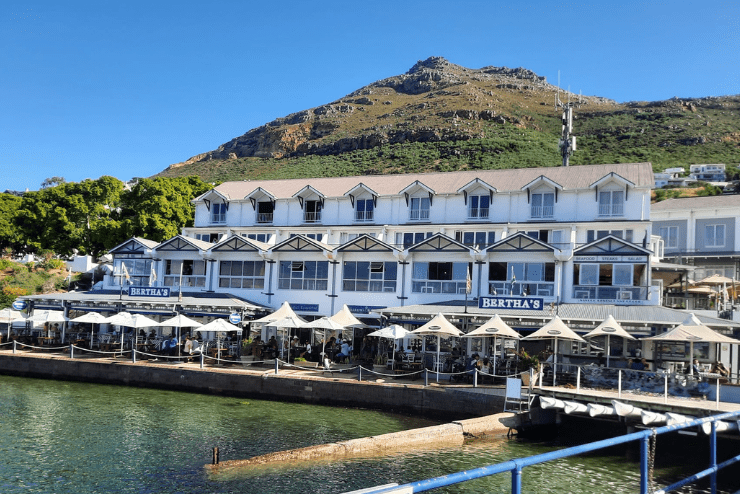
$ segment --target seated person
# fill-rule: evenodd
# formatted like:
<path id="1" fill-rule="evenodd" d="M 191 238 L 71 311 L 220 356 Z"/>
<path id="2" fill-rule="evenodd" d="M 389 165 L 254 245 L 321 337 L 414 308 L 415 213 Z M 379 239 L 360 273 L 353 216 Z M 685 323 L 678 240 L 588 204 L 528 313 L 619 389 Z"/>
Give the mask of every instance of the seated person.
<path id="1" fill-rule="evenodd" d="M 730 370 L 723 365 L 721 361 L 717 360 L 712 366 L 710 370 L 711 373 L 718 374 L 722 376 L 723 377 L 728 377 L 730 374 Z"/>
<path id="2" fill-rule="evenodd" d="M 351 356 L 351 352 L 352 348 L 349 344 L 350 343 L 346 340 L 342 342 L 340 352 L 336 354 L 335 359 L 335 361 L 340 361 Z"/>
<path id="3" fill-rule="evenodd" d="M 479 359 L 479 356 L 476 352 L 472 357 L 470 361 L 468 363 L 465 369 L 470 376 L 474 375 L 475 369 L 481 370 L 482 365 Z"/>
<path id="4" fill-rule="evenodd" d="M 305 358 L 307 360 L 310 358 L 312 350 L 310 343 L 306 343 L 306 346 L 304 350 L 299 353 L 299 357 L 301 358 Z"/>
<path id="5" fill-rule="evenodd" d="M 641 360 L 636 359 L 632 359 L 634 360 L 630 360 L 630 363 L 629 368 L 633 370 L 645 370 L 645 367 Z"/>
<path id="6" fill-rule="evenodd" d="M 692 374 L 698 377 L 701 371 L 698 359 L 694 359 L 692 364 L 691 366 L 687 366 L 684 372 L 686 374 Z"/>

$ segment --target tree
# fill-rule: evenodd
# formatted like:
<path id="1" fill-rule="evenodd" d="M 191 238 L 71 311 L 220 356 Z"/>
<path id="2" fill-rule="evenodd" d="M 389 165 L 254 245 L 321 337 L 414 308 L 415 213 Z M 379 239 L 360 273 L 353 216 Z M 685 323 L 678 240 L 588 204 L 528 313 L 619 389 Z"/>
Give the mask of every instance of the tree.
<path id="1" fill-rule="evenodd" d="M 66 181 L 64 177 L 60 177 L 56 176 L 55 177 L 47 178 L 43 181 L 41 185 L 41 189 L 44 189 L 53 187 L 66 183 Z"/>
<path id="2" fill-rule="evenodd" d="M 194 210 L 191 200 L 212 188 L 210 184 L 203 182 L 198 176 L 171 178 L 158 177 L 154 179 L 140 179 L 134 187 L 122 195 L 122 229 L 125 233 L 124 238 L 139 236 L 156 241 L 162 241 L 177 235 L 181 232 L 182 228 L 193 224 Z"/>
<path id="3" fill-rule="evenodd" d="M 0 194 L 0 250 L 3 251 L 10 249 L 14 251 L 19 250 L 23 244 L 19 230 L 16 225 L 15 221 L 17 213 L 22 201 L 21 197 L 10 194 Z"/>

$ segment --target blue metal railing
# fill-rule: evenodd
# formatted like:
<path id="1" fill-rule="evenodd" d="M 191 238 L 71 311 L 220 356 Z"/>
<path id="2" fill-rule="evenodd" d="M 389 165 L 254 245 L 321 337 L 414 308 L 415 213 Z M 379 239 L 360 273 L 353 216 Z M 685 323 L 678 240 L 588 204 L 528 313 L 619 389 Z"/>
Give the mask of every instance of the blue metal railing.
<path id="1" fill-rule="evenodd" d="M 511 472 L 511 494 L 521 494 L 522 484 L 522 469 L 526 467 L 635 441 L 640 441 L 640 494 L 647 494 L 649 481 L 649 445 L 651 437 L 666 433 L 698 426 L 706 422 L 711 422 L 709 467 L 655 492 L 661 494 L 669 492 L 700 479 L 710 477 L 711 492 L 716 493 L 717 472 L 723 468 L 740 461 L 740 454 L 717 465 L 716 448 L 716 421 L 728 419 L 736 419 L 740 417 L 740 411 L 735 411 L 676 424 L 641 431 L 564 449 L 469 470 L 401 485 L 387 486 L 361 490 L 363 494 L 417 493 L 506 472 Z"/>

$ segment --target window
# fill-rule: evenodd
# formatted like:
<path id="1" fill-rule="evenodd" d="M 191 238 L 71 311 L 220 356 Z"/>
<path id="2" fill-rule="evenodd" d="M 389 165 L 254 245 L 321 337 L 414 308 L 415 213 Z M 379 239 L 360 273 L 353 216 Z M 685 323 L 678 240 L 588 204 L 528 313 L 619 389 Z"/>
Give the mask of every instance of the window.
<path id="1" fill-rule="evenodd" d="M 705 247 L 724 247 L 725 243 L 725 225 L 721 224 L 715 225 L 705 225 Z"/>
<path id="2" fill-rule="evenodd" d="M 552 218 L 554 214 L 554 193 L 533 193 L 531 196 L 531 218 Z"/>
<path id="3" fill-rule="evenodd" d="M 226 223 L 226 203 L 212 203 L 212 223 Z"/>
<path id="4" fill-rule="evenodd" d="M 270 239 L 271 235 L 270 234 L 262 233 L 251 233 L 249 234 L 242 234 L 242 236 L 252 240 L 255 240 L 260 242 L 267 243 Z"/>
<path id="5" fill-rule="evenodd" d="M 197 240 L 206 241 L 204 242 L 214 243 L 219 241 L 221 237 L 221 234 L 217 233 L 204 233 L 202 234 L 196 234 L 195 237 Z"/>
<path id="6" fill-rule="evenodd" d="M 317 233 L 303 233 L 302 236 L 321 242 L 323 241 L 324 235 L 325 234 Z M 291 233 L 289 237 L 289 238 L 293 238 L 299 234 Z"/>
<path id="7" fill-rule="evenodd" d="M 550 232 L 549 230 L 536 230 L 534 231 L 525 231 L 526 235 L 532 238 L 540 240 L 544 242 L 549 242 Z"/>
<path id="8" fill-rule="evenodd" d="M 257 203 L 257 207 L 256 220 L 257 223 L 273 223 L 274 202 L 270 201 L 263 201 Z"/>
<path id="9" fill-rule="evenodd" d="M 124 259 L 116 258 L 114 261 L 114 281 L 116 284 L 143 286 L 149 286 L 150 280 L 152 269 L 152 259 Z M 126 270 L 122 269 L 125 264 Z M 125 274 L 128 273 L 128 280 Z"/>
<path id="10" fill-rule="evenodd" d="M 599 264 L 580 264 L 580 275 L 578 281 L 578 285 L 599 285 Z"/>
<path id="11" fill-rule="evenodd" d="M 472 269 L 472 263 L 456 262 L 413 262 L 412 287 L 412 291 L 416 293 L 446 293 L 450 294 L 465 293 L 467 282 L 468 274 Z"/>
<path id="12" fill-rule="evenodd" d="M 425 221 L 429 219 L 430 203 L 430 199 L 427 197 L 416 197 L 410 199 L 410 221 Z"/>
<path id="13" fill-rule="evenodd" d="M 371 199 L 358 199 L 355 203 L 355 222 L 372 222 L 374 218 L 374 201 Z"/>
<path id="14" fill-rule="evenodd" d="M 647 283 L 647 264 L 617 263 L 575 263 L 574 268 L 574 289 L 573 294 L 574 298 L 617 301 L 646 300 L 648 296 Z"/>
<path id="15" fill-rule="evenodd" d="M 479 196 L 469 196 L 468 201 L 469 205 L 468 214 L 469 219 L 487 219 L 489 216 L 490 195 L 481 195 Z"/>
<path id="16" fill-rule="evenodd" d="M 219 268 L 219 287 L 226 288 L 260 289 L 264 289 L 265 261 L 221 261 Z"/>
<path id="17" fill-rule="evenodd" d="M 479 250 L 485 248 L 495 243 L 495 231 L 479 231 L 477 232 L 473 231 L 455 231 L 455 240 L 468 246 L 478 246 Z"/>
<path id="18" fill-rule="evenodd" d="M 397 247 L 402 245 L 404 249 L 423 241 L 423 240 L 432 236 L 434 232 L 398 232 L 395 236 L 395 241 Z"/>
<path id="19" fill-rule="evenodd" d="M 665 248 L 678 248 L 678 226 L 669 226 L 667 227 L 660 227 L 659 234 L 665 242 Z"/>
<path id="20" fill-rule="evenodd" d="M 343 264 L 343 291 L 396 292 L 397 266 L 396 262 L 389 262 L 345 261 Z"/>
<path id="21" fill-rule="evenodd" d="M 624 198 L 625 194 L 624 191 L 619 190 L 617 191 L 603 191 L 599 192 L 599 216 L 623 216 L 624 212 Z"/>
<path id="22" fill-rule="evenodd" d="M 206 271 L 206 262 L 202 260 L 166 260 L 165 267 L 164 286 L 177 286 L 204 287 L 206 279 L 205 273 Z"/>
<path id="23" fill-rule="evenodd" d="M 601 239 L 611 235 L 617 238 L 623 239 L 629 242 L 633 242 L 633 230 L 629 229 L 630 230 L 587 230 L 587 243 L 590 243 L 597 239 Z"/>
<path id="24" fill-rule="evenodd" d="M 328 284 L 328 261 L 280 261 L 278 285 L 279 289 L 296 290 L 327 290 Z"/>
<path id="25" fill-rule="evenodd" d="M 305 201 L 304 210 L 304 222 L 309 223 L 315 223 L 321 221 L 321 215 L 322 205 L 320 201 L 314 201 Z"/>
<path id="26" fill-rule="evenodd" d="M 555 266 L 554 262 L 532 262 L 528 263 L 522 262 L 489 262 L 489 293 L 504 296 L 512 295 L 549 296 L 554 296 Z"/>

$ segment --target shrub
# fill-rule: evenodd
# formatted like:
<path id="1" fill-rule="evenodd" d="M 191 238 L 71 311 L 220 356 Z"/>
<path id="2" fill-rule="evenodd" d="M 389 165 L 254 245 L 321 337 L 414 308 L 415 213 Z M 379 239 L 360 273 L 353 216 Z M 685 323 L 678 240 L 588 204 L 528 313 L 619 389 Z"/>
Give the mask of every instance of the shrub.
<path id="1" fill-rule="evenodd" d="M 6 259 L 0 259 L 0 271 L 5 270 L 12 266 L 13 263 L 10 260 Z"/>

